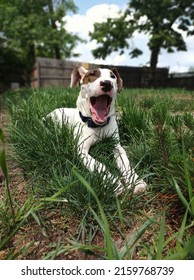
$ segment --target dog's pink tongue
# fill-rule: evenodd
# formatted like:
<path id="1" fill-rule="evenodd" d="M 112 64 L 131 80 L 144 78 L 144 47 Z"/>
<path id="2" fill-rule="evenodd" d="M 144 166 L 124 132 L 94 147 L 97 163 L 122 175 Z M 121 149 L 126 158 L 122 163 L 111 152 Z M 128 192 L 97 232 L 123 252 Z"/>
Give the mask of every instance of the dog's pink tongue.
<path id="1" fill-rule="evenodd" d="M 92 104 L 91 109 L 92 115 L 94 119 L 94 121 L 101 123 L 104 123 L 106 121 L 108 106 L 108 100 L 106 95 L 103 95 L 95 98 L 95 102 L 96 103 Z"/>

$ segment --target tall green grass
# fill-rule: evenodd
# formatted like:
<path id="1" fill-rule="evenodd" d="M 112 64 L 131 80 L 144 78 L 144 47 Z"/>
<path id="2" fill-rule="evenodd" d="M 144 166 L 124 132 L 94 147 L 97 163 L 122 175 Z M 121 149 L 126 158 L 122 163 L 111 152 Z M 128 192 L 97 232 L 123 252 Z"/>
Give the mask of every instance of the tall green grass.
<path id="1" fill-rule="evenodd" d="M 194 173 L 193 162 L 193 149 L 194 131 L 193 127 L 194 119 L 192 114 L 185 110 L 189 104 L 192 112 L 193 108 L 193 104 L 191 104 L 191 100 L 187 101 L 187 106 L 183 103 L 181 108 L 178 109 L 178 115 L 171 111 L 176 107 L 176 94 L 169 100 L 166 89 L 162 97 L 162 92 L 158 97 L 151 92 L 149 97 L 143 97 L 139 96 L 138 100 L 130 96 L 129 100 L 125 101 L 126 96 L 121 98 L 120 106 L 123 110 L 123 117 L 120 121 L 120 134 L 123 135 L 121 142 L 129 147 L 130 151 L 130 156 L 136 163 L 139 159 L 144 158 L 140 165 L 142 167 L 154 174 L 152 178 L 152 185 L 158 186 L 158 188 L 162 187 L 165 191 L 170 192 L 169 177 L 173 176 L 183 183 L 184 181 L 184 188 L 187 188 L 184 179 L 184 159 L 182 147 L 182 137 L 185 144 L 185 154 L 191 171 L 190 178 L 193 178 Z M 147 100 L 149 100 L 149 104 L 148 106 Z"/>
<path id="2" fill-rule="evenodd" d="M 182 212 L 186 206 L 187 215 L 182 226 L 181 242 L 188 235 L 188 230 L 192 224 L 193 211 L 194 145 L 194 121 L 191 113 L 194 108 L 192 102 L 194 94 L 190 93 L 190 99 L 181 103 L 180 99 L 176 99 L 176 91 L 171 89 L 161 90 L 125 90 L 119 95 L 117 109 L 120 116 L 118 121 L 121 141 L 127 152 L 131 162 L 136 167 L 137 173 L 147 181 L 149 188 L 146 194 L 140 194 L 136 196 L 127 191 L 118 199 L 115 194 L 116 185 L 110 179 L 102 180 L 106 173 L 89 172 L 83 165 L 76 152 L 77 144 L 73 139 L 73 131 L 66 126 L 59 127 L 55 125 L 48 118 L 45 122 L 41 121 L 49 112 L 58 107 L 75 107 L 78 89 L 48 89 L 46 90 L 11 92 L 6 94 L 5 101 L 11 115 L 10 132 L 10 142 L 12 146 L 14 155 L 23 171 L 28 184 L 28 189 L 32 188 L 33 193 L 38 199 L 38 203 L 32 209 L 32 216 L 39 223 L 37 212 L 48 203 L 49 207 L 55 207 L 58 202 L 80 221 L 78 236 L 84 236 L 84 240 L 71 240 L 69 246 L 58 244 L 54 251 L 49 252 L 45 258 L 54 258 L 69 251 L 78 249 L 95 253 L 101 258 L 118 259 L 133 258 L 135 249 L 141 246 L 144 258 L 159 259 L 171 256 L 174 252 L 168 250 L 171 239 L 165 241 L 166 215 L 162 216 L 161 226 L 158 227 L 158 220 L 161 213 L 154 209 L 155 214 L 150 218 L 146 216 L 142 218 L 140 210 L 144 210 L 144 204 L 153 207 L 152 203 L 160 192 L 169 196 L 178 192 L 177 199 L 183 202 Z M 114 138 L 107 138 L 92 147 L 90 153 L 109 168 L 115 176 L 120 176 L 114 162 L 114 158 L 111 152 L 116 144 Z M 121 250 L 116 247 L 111 231 L 112 227 L 122 236 L 127 235 L 124 229 L 132 227 L 129 220 L 135 216 L 142 220 L 140 228 L 127 237 Z M 152 246 L 145 246 L 141 243 L 141 239 L 148 227 L 157 233 Z M 93 237 L 96 229 L 103 231 L 105 247 L 93 246 Z M 177 246 L 177 253 L 184 249 L 188 245 Z M 185 257 L 192 253 L 186 249 Z M 172 239 L 177 237 L 178 232 L 173 234 Z M 184 99 L 185 92 L 179 92 Z"/>
<path id="3" fill-rule="evenodd" d="M 81 215 L 80 209 L 87 211 L 90 216 L 88 209 L 89 204 L 97 210 L 96 202 L 89 192 L 82 186 L 72 172 L 72 168 L 76 167 L 79 172 L 83 174 L 86 179 L 94 188 L 104 208 L 111 213 L 115 212 L 115 207 L 111 201 L 116 201 L 115 190 L 117 186 L 108 177 L 105 182 L 102 177 L 106 176 L 106 172 L 98 173 L 97 172 L 91 173 L 85 168 L 77 154 L 77 144 L 73 137 L 73 133 L 71 129 L 65 125 L 61 127 L 54 125 L 50 119 L 42 120 L 47 114 L 55 108 L 63 106 L 75 107 L 77 92 L 70 90 L 57 91 L 53 89 L 48 92 L 29 92 L 29 98 L 25 96 L 21 98 L 19 92 L 17 98 L 15 95 L 7 98 L 7 103 L 10 109 L 12 120 L 10 128 L 10 139 L 18 162 L 23 170 L 26 177 L 33 187 L 34 191 L 44 196 L 50 196 L 64 187 L 66 191 L 61 195 L 68 201 L 70 206 L 75 213 Z M 93 155 L 99 160 L 105 163 L 109 169 L 113 169 L 117 172 L 111 151 L 116 143 L 114 139 L 105 139 L 100 143 L 91 148 L 91 155 Z M 55 104 L 53 104 L 53 98 L 55 98 Z"/>

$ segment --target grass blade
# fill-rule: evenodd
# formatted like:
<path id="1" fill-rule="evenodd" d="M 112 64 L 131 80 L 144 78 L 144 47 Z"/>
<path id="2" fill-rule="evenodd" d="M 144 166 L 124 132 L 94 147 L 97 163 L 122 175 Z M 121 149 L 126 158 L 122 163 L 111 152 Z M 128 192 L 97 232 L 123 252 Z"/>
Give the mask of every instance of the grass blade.
<path id="1" fill-rule="evenodd" d="M 167 257 L 166 259 L 169 260 L 193 260 L 194 258 L 194 236 L 191 237 L 191 238 L 183 248 L 178 252 Z"/>
<path id="2" fill-rule="evenodd" d="M 0 246 L 0 250 L 3 250 L 6 245 L 17 232 L 19 230 L 26 220 L 25 219 L 21 221 L 15 228 L 11 233 L 11 234 L 5 237 L 1 242 Z"/>
<path id="3" fill-rule="evenodd" d="M 74 169 L 73 172 L 77 177 L 79 180 L 93 196 L 95 199 L 97 203 L 101 216 L 101 220 L 99 221 L 99 217 L 97 220 L 97 222 L 101 222 L 100 223 L 100 227 L 101 225 L 102 229 L 104 232 L 106 244 L 106 253 L 109 260 L 114 259 L 113 248 L 113 244 L 111 236 L 108 222 L 105 214 L 101 204 L 98 198 L 93 190 L 86 180 L 76 171 Z M 96 215 L 95 216 L 96 218 Z"/>
<path id="4" fill-rule="evenodd" d="M 194 215 L 194 198 L 192 184 L 189 172 L 188 164 L 186 158 L 186 153 L 185 148 L 184 139 L 182 136 L 182 142 L 183 158 L 184 170 L 185 176 L 187 187 L 188 192 L 189 196 L 189 199 L 191 207 L 191 213 L 193 217 Z"/>
<path id="5" fill-rule="evenodd" d="M 3 132 L 3 131 L 0 127 L 0 140 L 4 143 L 5 142 L 5 138 Z"/>
<path id="6" fill-rule="evenodd" d="M 3 149 L 0 154 L 0 166 L 2 170 L 4 175 L 7 182 L 8 185 L 9 183 L 8 170 L 6 161 L 6 157 L 5 150 Z"/>
<path id="7" fill-rule="evenodd" d="M 152 222 L 151 218 L 150 220 L 149 218 L 139 229 L 135 230 L 135 232 L 131 235 L 129 239 L 128 238 L 124 247 L 123 245 L 123 247 L 119 253 L 120 254 L 120 258 L 123 259 L 124 259 L 129 250 L 133 250 L 132 249 L 135 245 L 137 242 L 145 232 L 148 227 L 149 227 Z"/>
<path id="8" fill-rule="evenodd" d="M 165 229 L 165 223 L 166 217 L 165 212 L 164 212 L 162 217 L 160 231 L 158 239 L 158 243 L 157 252 L 155 259 L 158 260 L 162 259 L 161 258 L 164 245 L 164 241 Z"/>
<path id="9" fill-rule="evenodd" d="M 7 166 L 6 155 L 4 147 L 3 146 L 3 150 L 0 153 L 0 166 L 2 170 L 5 177 L 5 184 L 6 190 L 5 195 L 6 193 L 5 197 L 8 198 L 9 204 L 10 204 L 10 208 L 12 213 L 12 216 L 15 224 L 15 215 L 14 211 L 13 204 L 9 187 L 9 177 L 8 170 Z M 4 145 L 4 137 L 2 129 L 0 131 L 0 138 L 3 142 Z"/>
<path id="10" fill-rule="evenodd" d="M 182 192 L 179 186 L 174 178 L 172 178 L 172 182 L 176 190 L 178 195 L 179 195 L 179 197 L 181 200 L 183 204 L 186 208 L 187 209 L 188 209 L 190 213 L 191 211 L 191 210 L 188 202 L 182 193 Z"/>
<path id="11" fill-rule="evenodd" d="M 180 227 L 179 233 L 177 238 L 178 242 L 176 248 L 178 251 L 183 247 L 181 247 L 182 243 L 183 237 L 185 231 L 187 219 L 188 211 L 188 209 L 187 209 L 182 222 L 181 225 L 181 229 Z"/>
<path id="12" fill-rule="evenodd" d="M 118 215 L 122 226 L 124 224 L 124 220 L 121 208 L 120 202 L 116 196 L 117 207 Z"/>

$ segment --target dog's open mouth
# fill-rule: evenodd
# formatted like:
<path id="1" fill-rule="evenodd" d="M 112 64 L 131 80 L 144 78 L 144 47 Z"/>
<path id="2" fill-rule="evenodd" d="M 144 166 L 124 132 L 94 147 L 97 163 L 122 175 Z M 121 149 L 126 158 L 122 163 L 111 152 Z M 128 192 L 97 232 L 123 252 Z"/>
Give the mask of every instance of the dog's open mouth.
<path id="1" fill-rule="evenodd" d="M 98 97 L 92 96 L 90 99 L 90 110 L 92 115 L 92 119 L 96 124 L 103 125 L 107 120 L 107 116 L 109 112 L 111 103 L 112 102 L 112 98 L 107 94 L 102 94 L 104 95 L 96 96 Z"/>

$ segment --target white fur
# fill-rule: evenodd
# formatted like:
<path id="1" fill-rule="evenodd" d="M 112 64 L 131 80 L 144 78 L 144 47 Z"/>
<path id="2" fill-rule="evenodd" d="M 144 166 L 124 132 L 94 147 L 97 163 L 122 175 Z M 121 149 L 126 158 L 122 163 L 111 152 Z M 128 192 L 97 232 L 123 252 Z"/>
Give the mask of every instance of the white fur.
<path id="1" fill-rule="evenodd" d="M 60 124 L 65 123 L 73 127 L 74 135 L 76 139 L 79 134 L 78 147 L 78 152 L 82 159 L 84 164 L 91 173 L 96 169 L 100 172 L 104 170 L 109 178 L 113 178 L 113 175 L 107 171 L 105 165 L 104 165 L 93 158 L 89 153 L 90 148 L 95 142 L 107 137 L 114 135 L 118 141 L 118 143 L 114 149 L 113 153 L 118 167 L 122 174 L 125 187 L 130 188 L 135 185 L 134 192 L 144 191 L 146 188 L 146 184 L 143 180 L 138 178 L 138 176 L 130 164 L 126 153 L 122 146 L 120 145 L 118 127 L 116 120 L 115 103 L 118 87 L 122 85 L 122 81 L 119 76 L 112 78 L 109 69 L 100 69 L 101 75 L 95 81 L 84 84 L 83 79 L 87 72 L 87 70 L 82 67 L 74 69 L 71 76 L 71 88 L 80 80 L 81 84 L 81 89 L 77 101 L 77 108 L 59 108 L 53 111 L 48 115 L 56 122 Z M 109 123 L 104 126 L 95 127 L 95 128 L 88 127 L 87 123 L 84 123 L 80 117 L 79 112 L 81 112 L 83 116 L 91 117 L 91 112 L 89 106 L 89 101 L 91 96 L 98 96 L 104 94 L 100 82 L 105 81 L 110 81 L 112 85 L 112 89 L 106 93 L 112 97 L 112 102 L 106 118 L 110 117 Z M 117 194 L 118 193 L 122 192 L 123 185 L 119 182 Z"/>

